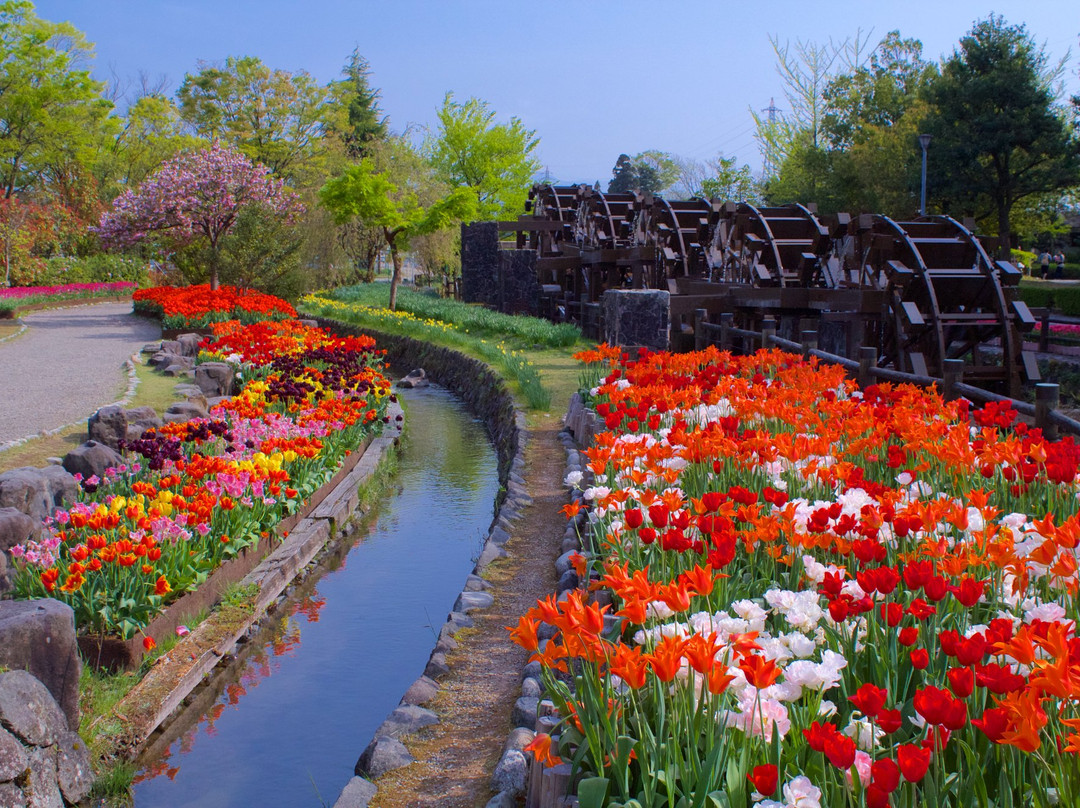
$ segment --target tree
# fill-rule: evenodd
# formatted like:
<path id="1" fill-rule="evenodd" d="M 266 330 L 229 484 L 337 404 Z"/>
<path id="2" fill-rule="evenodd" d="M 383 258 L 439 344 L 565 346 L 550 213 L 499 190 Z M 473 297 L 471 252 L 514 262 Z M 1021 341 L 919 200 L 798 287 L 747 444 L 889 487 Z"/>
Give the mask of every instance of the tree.
<path id="1" fill-rule="evenodd" d="M 721 154 L 714 159 L 704 162 L 693 159 L 678 159 L 680 174 L 678 180 L 672 187 L 672 192 L 676 198 L 685 199 L 697 197 L 727 201 L 744 201 L 753 204 L 760 202 L 761 191 L 749 165 L 739 166 L 735 157 L 726 158 Z"/>
<path id="2" fill-rule="evenodd" d="M 102 126 L 112 106 L 101 94 L 102 84 L 93 80 L 83 65 L 92 55 L 92 47 L 80 32 L 68 23 L 51 23 L 36 17 L 31 2 L 10 0 L 0 4 L 0 184 L 5 198 L 40 188 L 50 169 L 82 159 L 94 133 Z"/>
<path id="3" fill-rule="evenodd" d="M 282 181 L 271 178 L 265 166 L 253 163 L 240 153 L 215 142 L 210 148 L 182 154 L 167 162 L 135 191 L 129 189 L 114 200 L 112 209 L 103 216 L 97 232 L 107 246 L 124 247 L 150 243 L 172 251 L 203 243 L 206 247 L 206 261 L 211 289 L 218 288 L 224 240 L 247 207 L 260 207 L 287 222 L 294 220 L 303 210 L 296 196 Z"/>
<path id="4" fill-rule="evenodd" d="M 119 131 L 110 146 L 111 172 L 118 189 L 137 187 L 166 161 L 182 151 L 196 149 L 206 144 L 187 132 L 180 111 L 172 101 L 159 94 L 143 95 L 127 109 L 127 113 L 121 121 Z"/>
<path id="5" fill-rule="evenodd" d="M 658 194 L 676 184 L 680 178 L 681 168 L 678 158 L 670 153 L 657 150 L 647 150 L 636 155 L 632 158 L 625 154 L 620 154 L 613 171 L 613 177 L 608 186 L 608 193 L 626 193 L 637 191 L 654 194 Z"/>
<path id="6" fill-rule="evenodd" d="M 480 220 L 516 217 L 522 211 L 535 174 L 540 170 L 540 163 L 533 155 L 539 143 L 534 131 L 526 129 L 518 118 L 512 117 L 509 124 L 495 123 L 495 113 L 486 102 L 472 98 L 463 103 L 454 102 L 453 93 L 447 93 L 442 109 L 438 113 L 439 123 L 437 131 L 427 137 L 422 150 L 439 177 L 452 187 L 469 188 L 477 202 L 474 214 Z"/>
<path id="7" fill-rule="evenodd" d="M 320 156 L 322 147 L 323 106 L 328 92 L 304 71 L 293 73 L 268 67 L 257 57 L 229 57 L 223 67 L 203 64 L 198 74 L 186 76 L 178 92 L 182 117 L 198 136 L 209 141 L 220 139 L 233 145 L 255 162 L 263 164 L 278 176 L 294 176 L 305 168 L 305 164 Z"/>
<path id="8" fill-rule="evenodd" d="M 941 77 L 928 88 L 928 100 L 932 107 L 924 128 L 933 138 L 929 153 L 929 185 L 936 198 L 954 209 L 963 208 L 996 222 L 1002 257 L 1008 257 L 1011 244 L 1010 214 L 1017 203 L 1036 195 L 1064 189 L 1080 182 L 1080 145 L 1055 102 L 1047 56 L 1022 26 L 1007 25 L 1001 16 L 992 16 L 977 23 L 944 64 Z"/>
<path id="9" fill-rule="evenodd" d="M 401 254 L 406 251 L 412 238 L 445 229 L 454 222 L 471 218 L 478 204 L 474 188 L 459 187 L 426 205 L 407 175 L 399 180 L 388 170 L 380 170 L 372 158 L 365 158 L 345 169 L 344 174 L 327 182 L 319 192 L 319 200 L 340 225 L 356 219 L 380 230 L 393 262 L 389 307 L 395 310 L 397 290 L 401 279 Z M 394 147 L 400 157 L 407 159 L 409 150 L 406 144 L 397 141 Z"/>
<path id="10" fill-rule="evenodd" d="M 344 78 L 330 83 L 328 90 L 329 99 L 325 114 L 326 128 L 341 140 L 350 159 L 357 160 L 367 156 L 371 142 L 384 139 L 387 135 L 387 117 L 383 115 L 379 107 L 379 91 L 371 88 L 369 83 L 370 65 L 355 48 L 342 71 Z"/>
<path id="11" fill-rule="evenodd" d="M 628 154 L 623 153 L 619 155 L 612 172 L 612 180 L 608 183 L 607 193 L 630 193 L 638 187 L 637 170 Z"/>

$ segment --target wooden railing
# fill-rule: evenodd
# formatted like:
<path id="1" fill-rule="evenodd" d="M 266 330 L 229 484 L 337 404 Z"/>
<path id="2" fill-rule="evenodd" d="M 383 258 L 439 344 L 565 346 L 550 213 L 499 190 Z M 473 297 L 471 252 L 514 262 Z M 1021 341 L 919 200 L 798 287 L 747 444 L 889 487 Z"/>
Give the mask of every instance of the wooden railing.
<path id="1" fill-rule="evenodd" d="M 760 347 L 774 347 L 843 366 L 863 388 L 878 381 L 910 384 L 923 387 L 936 386 L 947 400 L 964 397 L 976 403 L 1006 402 L 1020 414 L 1030 418 L 1048 439 L 1056 439 L 1061 432 L 1080 436 L 1080 422 L 1059 411 L 1060 395 L 1059 384 L 1041 383 L 1035 385 L 1036 400 L 1034 404 L 1003 396 L 963 382 L 965 362 L 960 359 L 945 359 L 943 377 L 924 376 L 877 366 L 878 352 L 875 347 L 860 347 L 858 361 L 817 349 L 817 331 L 803 330 L 800 342 L 778 337 L 775 319 L 764 318 L 761 332 L 739 328 L 733 325 L 733 313 L 719 314 L 719 323 L 709 323 L 707 309 L 696 309 L 694 315 L 695 348 L 699 350 L 714 344 L 722 350 L 748 350 L 747 343 Z"/>

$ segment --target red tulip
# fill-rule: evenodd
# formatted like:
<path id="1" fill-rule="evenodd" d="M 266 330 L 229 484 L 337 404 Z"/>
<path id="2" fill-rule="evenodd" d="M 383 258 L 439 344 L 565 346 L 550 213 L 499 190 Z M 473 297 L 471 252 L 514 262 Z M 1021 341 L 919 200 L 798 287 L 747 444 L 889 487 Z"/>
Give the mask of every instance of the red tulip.
<path id="1" fill-rule="evenodd" d="M 747 777 L 753 784 L 755 790 L 759 793 L 765 796 L 770 796 L 775 793 L 778 783 L 778 769 L 776 765 L 772 764 L 763 764 L 755 767 Z"/>
<path id="2" fill-rule="evenodd" d="M 867 717 L 871 718 L 875 717 L 883 707 L 888 694 L 886 690 L 869 683 L 864 683 L 849 700 Z"/>
<path id="3" fill-rule="evenodd" d="M 898 765 L 901 773 L 905 779 L 913 783 L 918 782 L 926 775 L 931 759 L 931 750 L 910 744 L 906 744 L 899 747 L 898 752 Z"/>

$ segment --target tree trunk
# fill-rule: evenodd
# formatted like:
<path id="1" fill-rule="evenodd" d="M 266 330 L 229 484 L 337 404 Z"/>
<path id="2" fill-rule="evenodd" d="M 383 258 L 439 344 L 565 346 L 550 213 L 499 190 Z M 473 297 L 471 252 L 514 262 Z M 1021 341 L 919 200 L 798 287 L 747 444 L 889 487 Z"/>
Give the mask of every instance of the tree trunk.
<path id="1" fill-rule="evenodd" d="M 390 287 L 389 308 L 392 312 L 396 310 L 396 301 L 398 286 L 401 279 L 401 259 L 397 248 L 392 241 L 390 247 L 391 256 L 393 264 L 393 273 L 391 278 Z"/>
<path id="2" fill-rule="evenodd" d="M 211 248 L 211 254 L 209 271 L 210 273 L 209 278 L 211 291 L 216 291 L 219 287 L 218 256 L 216 247 Z"/>
<path id="3" fill-rule="evenodd" d="M 998 256 L 1001 260 L 1011 261 L 1011 234 L 1009 216 L 1011 206 L 1006 201 L 999 201 L 998 206 L 998 233 L 1000 241 Z"/>

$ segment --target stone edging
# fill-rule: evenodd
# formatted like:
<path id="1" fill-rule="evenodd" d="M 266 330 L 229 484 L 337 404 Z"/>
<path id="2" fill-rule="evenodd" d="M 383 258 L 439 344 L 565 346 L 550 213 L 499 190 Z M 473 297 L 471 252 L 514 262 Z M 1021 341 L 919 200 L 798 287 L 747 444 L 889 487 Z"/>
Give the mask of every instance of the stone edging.
<path id="1" fill-rule="evenodd" d="M 156 661 L 145 677 L 115 706 L 113 713 L 124 716 L 126 726 L 117 753 L 128 759 L 133 759 L 155 730 L 166 722 L 183 701 L 226 656 L 232 652 L 239 641 L 253 631 L 264 613 L 274 605 L 286 588 L 333 538 L 346 536 L 351 532 L 347 523 L 359 504 L 359 488 L 375 471 L 385 456 L 397 442 L 401 429 L 401 406 L 392 403 L 388 410 L 389 421 L 381 436 L 373 438 L 352 471 L 342 478 L 324 500 L 289 532 L 283 541 L 238 583 L 240 587 L 250 587 L 258 591 L 246 609 L 216 610 L 169 652 Z"/>
<path id="2" fill-rule="evenodd" d="M 28 330 L 28 326 L 18 318 L 11 318 L 17 320 L 20 326 L 18 330 L 14 333 L 1 338 L 0 339 L 0 344 L 15 340 Z"/>
<path id="3" fill-rule="evenodd" d="M 438 692 L 440 680 L 450 672 L 445 655 L 459 646 L 453 635 L 474 623 L 468 613 L 490 607 L 495 599 L 487 590 L 492 586 L 480 576 L 487 565 L 508 555 L 505 546 L 523 508 L 531 504 L 524 481 L 524 452 L 528 437 L 524 413 L 518 409 L 504 380 L 484 363 L 457 351 L 404 337 L 358 327 L 325 318 L 316 318 L 319 325 L 339 334 L 374 336 L 380 349 L 386 350 L 389 365 L 404 372 L 423 366 L 428 378 L 455 393 L 473 414 L 482 419 L 499 459 L 499 480 L 505 494 L 501 496 L 483 548 L 473 569 L 438 635 L 438 639 L 422 675 L 406 691 L 398 707 L 390 713 L 358 760 L 354 775 L 334 803 L 334 808 L 366 808 L 378 788 L 370 779 L 414 761 L 399 737 L 439 722 L 438 715 L 422 706 L 430 702 Z M 516 747 L 515 754 L 521 755 L 520 749 L 528 739 Z"/>

